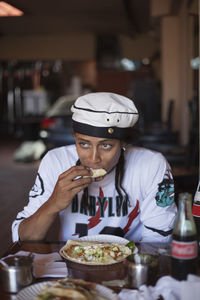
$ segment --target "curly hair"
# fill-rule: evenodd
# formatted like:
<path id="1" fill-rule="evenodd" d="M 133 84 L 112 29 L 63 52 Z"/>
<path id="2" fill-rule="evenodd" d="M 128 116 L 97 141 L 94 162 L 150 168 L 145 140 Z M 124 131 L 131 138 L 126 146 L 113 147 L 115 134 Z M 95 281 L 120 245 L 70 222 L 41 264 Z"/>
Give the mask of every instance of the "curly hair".
<path id="1" fill-rule="evenodd" d="M 129 197 L 126 191 L 122 185 L 124 174 L 124 151 L 122 148 L 121 152 L 118 163 L 117 162 L 116 168 L 115 183 L 115 187 L 119 195 L 121 201 L 121 205 L 122 205 L 123 199 L 122 190 L 128 202 L 129 207 L 130 205 Z M 89 208 L 88 195 L 88 188 L 85 188 L 83 192 L 81 201 L 84 208 Z M 81 165 L 80 159 L 79 158 L 76 164 L 77 165 Z"/>

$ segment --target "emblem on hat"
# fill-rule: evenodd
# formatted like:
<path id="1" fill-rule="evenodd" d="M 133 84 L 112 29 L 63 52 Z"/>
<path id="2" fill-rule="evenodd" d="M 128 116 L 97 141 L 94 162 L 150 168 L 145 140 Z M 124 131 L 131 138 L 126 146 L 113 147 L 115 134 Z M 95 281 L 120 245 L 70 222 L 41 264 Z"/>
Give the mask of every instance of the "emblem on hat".
<path id="1" fill-rule="evenodd" d="M 109 134 L 113 134 L 114 130 L 113 128 L 109 128 L 108 131 Z"/>

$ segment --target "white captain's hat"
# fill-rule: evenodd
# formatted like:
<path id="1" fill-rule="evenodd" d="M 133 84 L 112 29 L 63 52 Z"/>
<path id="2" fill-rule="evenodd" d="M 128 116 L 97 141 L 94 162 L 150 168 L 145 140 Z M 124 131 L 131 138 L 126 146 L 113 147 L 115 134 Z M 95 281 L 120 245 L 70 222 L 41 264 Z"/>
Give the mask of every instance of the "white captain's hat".
<path id="1" fill-rule="evenodd" d="M 98 137 L 109 138 L 122 139 L 126 136 L 129 129 L 134 126 L 137 121 L 139 116 L 136 108 L 132 100 L 120 95 L 114 93 L 98 92 L 96 93 L 90 93 L 82 96 L 77 99 L 71 108 L 72 113 L 72 126 L 74 131 L 85 135 Z"/>

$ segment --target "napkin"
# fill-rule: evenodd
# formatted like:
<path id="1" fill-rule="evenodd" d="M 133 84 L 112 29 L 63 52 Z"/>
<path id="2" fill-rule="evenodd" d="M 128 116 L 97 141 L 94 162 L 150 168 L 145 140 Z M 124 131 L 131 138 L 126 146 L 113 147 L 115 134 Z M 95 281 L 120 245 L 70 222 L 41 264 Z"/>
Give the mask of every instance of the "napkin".
<path id="1" fill-rule="evenodd" d="M 46 254 L 34 254 L 34 274 L 36 278 L 47 277 L 65 277 L 69 274 L 68 273 L 65 261 L 61 261 L 62 259 L 59 253 L 55 252 L 54 253 Z"/>
<path id="2" fill-rule="evenodd" d="M 186 300 L 190 299 L 195 300 L 200 299 L 200 277 L 190 274 L 187 278 L 187 282 L 181 282 L 181 299 Z"/>
<path id="3" fill-rule="evenodd" d="M 34 257 L 33 272 L 33 273 L 36 278 L 49 277 L 66 277 L 68 274 L 66 264 L 62 259 L 59 253 L 55 252 L 47 254 L 45 254 L 32 253 Z M 20 251 L 15 254 L 16 255 L 22 256 L 27 256 L 31 254 L 30 252 L 24 251 Z M 8 255 L 10 256 L 8 257 L 12 256 L 14 255 Z"/>
<path id="4" fill-rule="evenodd" d="M 118 295 L 118 299 L 121 300 L 125 300 L 123 299 L 130 300 L 154 300 L 152 293 L 152 287 L 147 287 L 146 285 L 142 285 L 138 290 L 124 289 L 122 289 L 120 293 Z"/>
<path id="5" fill-rule="evenodd" d="M 189 274 L 187 280 L 179 281 L 175 279 L 170 276 L 164 276 L 159 279 L 154 287 L 150 286 L 143 285 L 137 290 L 126 289 L 122 289 L 118 296 L 120 300 L 157 300 L 161 295 L 164 300 L 186 300 L 190 299 L 195 300 L 200 300 L 200 277 L 195 275 Z"/>

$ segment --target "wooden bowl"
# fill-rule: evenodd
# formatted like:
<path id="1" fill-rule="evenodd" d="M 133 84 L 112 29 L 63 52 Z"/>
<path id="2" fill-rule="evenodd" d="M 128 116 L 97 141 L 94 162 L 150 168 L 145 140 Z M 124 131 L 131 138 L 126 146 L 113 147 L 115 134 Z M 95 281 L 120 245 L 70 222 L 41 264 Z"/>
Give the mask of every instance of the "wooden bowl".
<path id="1" fill-rule="evenodd" d="M 60 249 L 60 254 L 66 263 L 68 270 L 69 276 L 73 277 L 71 278 L 82 279 L 88 281 L 99 283 L 103 281 L 118 280 L 116 279 L 121 280 L 125 278 L 126 274 L 126 270 L 124 266 L 124 261 L 117 262 L 112 264 L 104 265 L 90 265 L 82 263 L 72 261 L 64 256 L 62 249 L 66 246 Z M 126 245 L 129 241 L 123 238 L 110 235 L 98 235 L 96 236 L 89 236 L 82 238 L 80 238 L 80 240 L 89 241 L 112 242 L 120 243 Z"/>
<path id="2" fill-rule="evenodd" d="M 116 263 L 111 265 L 86 265 L 74 262 L 71 261 L 63 257 L 63 258 L 66 263 L 68 270 L 69 276 L 73 277 L 71 278 L 82 279 L 88 281 L 99 283 L 103 282 L 101 281 L 106 281 L 119 279 L 120 280 L 124 279 L 125 275 L 125 270 L 123 262 Z"/>

